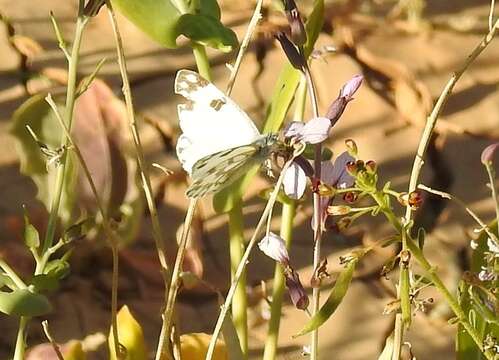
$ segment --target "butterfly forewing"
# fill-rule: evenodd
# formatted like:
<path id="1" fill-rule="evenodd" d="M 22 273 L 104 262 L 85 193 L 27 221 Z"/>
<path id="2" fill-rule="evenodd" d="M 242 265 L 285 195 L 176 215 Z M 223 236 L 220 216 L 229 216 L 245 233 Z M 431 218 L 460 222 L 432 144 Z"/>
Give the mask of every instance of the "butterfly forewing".
<path id="1" fill-rule="evenodd" d="M 251 144 L 261 136 L 251 119 L 235 103 L 212 84 L 193 71 L 185 70 L 180 70 L 175 80 L 175 92 L 185 97 L 186 101 L 178 106 L 179 123 L 183 133 L 179 138 L 177 146 L 177 154 L 185 170 L 190 173 L 195 162 L 206 156 L 225 150 L 245 145 Z"/>

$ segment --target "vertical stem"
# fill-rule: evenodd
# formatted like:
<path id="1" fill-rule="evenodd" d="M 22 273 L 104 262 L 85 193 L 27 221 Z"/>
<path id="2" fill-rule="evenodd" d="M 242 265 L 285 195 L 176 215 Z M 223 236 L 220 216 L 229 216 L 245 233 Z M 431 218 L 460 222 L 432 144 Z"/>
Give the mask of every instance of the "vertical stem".
<path id="1" fill-rule="evenodd" d="M 26 343 L 25 341 L 26 337 L 26 329 L 30 319 L 29 317 L 24 317 L 24 316 L 20 318 L 19 325 L 16 342 L 15 352 L 13 358 L 13 360 L 24 360 L 25 358 L 24 353 L 25 355 Z"/>
<path id="2" fill-rule="evenodd" d="M 285 279 L 282 266 L 280 264 L 276 264 L 273 282 L 273 289 L 271 307 L 271 315 L 269 323 L 267 339 L 266 339 L 264 351 L 263 360 L 275 360 L 276 358 L 278 346 L 278 340 L 281 316 L 282 302 L 285 286 Z M 282 211 L 282 216 L 280 234 L 281 238 L 285 240 L 287 248 L 289 249 L 292 239 L 293 222 L 296 212 L 296 202 L 283 204 Z"/>
<path id="3" fill-rule="evenodd" d="M 77 71 L 79 60 L 79 53 L 84 29 L 88 19 L 79 15 L 76 22 L 75 35 L 70 58 L 68 61 L 68 78 L 65 109 L 65 119 L 68 129 L 71 129 L 73 119 L 76 96 Z M 57 170 L 55 185 L 55 192 L 52 199 L 49 217 L 43 247 L 41 253 L 43 254 L 52 246 L 55 233 L 64 184 L 67 170 L 68 159 L 66 155 Z M 69 141 L 64 133 L 61 142 L 66 146 Z M 38 268 L 34 272 L 39 275 L 43 270 Z"/>
<path id="4" fill-rule="evenodd" d="M 244 270 L 241 274 L 238 284 L 236 288 L 232 305 L 232 316 L 243 354 L 247 359 L 248 343 L 247 305 L 246 284 L 246 271 Z M 242 207 L 240 200 L 231 210 L 228 214 L 229 218 L 230 251 L 231 273 L 232 281 L 235 275 L 238 265 L 243 257 L 245 248 L 243 230 L 244 229 Z"/>
<path id="5" fill-rule="evenodd" d="M 205 79 L 210 80 L 212 79 L 211 70 L 206 51 L 205 47 L 195 42 L 192 42 L 191 45 L 196 62 L 199 74 L 201 74 Z"/>
<path id="6" fill-rule="evenodd" d="M 224 303 L 221 308 L 219 316 L 212 335 L 205 359 L 207 360 L 211 360 L 213 357 L 217 339 L 220 333 L 224 321 L 235 294 L 235 291 L 241 275 L 244 271 L 250 254 L 253 248 L 256 243 L 257 239 L 264 227 L 267 219 L 275 203 L 284 178 L 284 174 L 291 164 L 294 159 L 298 154 L 295 154 L 284 166 L 263 212 L 261 217 L 249 242 L 240 263 L 239 263 Z"/>
<path id="7" fill-rule="evenodd" d="M 494 204 L 496 215 L 496 220 L 499 225 L 499 203 L 497 195 L 497 193 L 495 185 L 495 171 L 493 166 L 490 162 L 485 165 L 488 175 L 489 179 L 489 183 Z"/>
<path id="8" fill-rule="evenodd" d="M 313 221 L 315 225 L 314 234 L 313 268 L 315 274 L 315 269 L 317 269 L 320 263 L 321 257 L 322 228 L 320 209 L 320 196 L 317 191 L 313 193 L 313 206 L 314 208 Z M 304 70 L 307 82 L 310 99 L 313 111 L 313 117 L 319 117 L 318 105 L 315 88 L 308 64 Z M 321 176 L 321 159 L 322 147 L 320 143 L 315 145 L 314 172 L 314 176 L 316 180 L 320 180 Z M 311 336 L 311 360 L 318 360 L 319 335 L 319 329 L 313 329 Z M 312 317 L 320 310 L 320 287 L 314 287 L 312 294 Z"/>

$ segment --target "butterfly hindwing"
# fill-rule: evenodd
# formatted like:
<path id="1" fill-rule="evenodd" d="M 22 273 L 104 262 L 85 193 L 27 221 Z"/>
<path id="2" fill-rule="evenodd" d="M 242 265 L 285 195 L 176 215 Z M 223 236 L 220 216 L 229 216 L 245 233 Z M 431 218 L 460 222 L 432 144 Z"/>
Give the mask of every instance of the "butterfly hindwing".
<path id="1" fill-rule="evenodd" d="M 258 144 L 251 144 L 222 151 L 203 158 L 196 162 L 193 167 L 192 177 L 193 181 L 186 193 L 190 197 L 199 197 L 211 192 L 215 192 L 230 184 L 239 178 L 245 171 L 249 167 L 253 165 L 253 159 L 255 159 L 261 148 Z"/>

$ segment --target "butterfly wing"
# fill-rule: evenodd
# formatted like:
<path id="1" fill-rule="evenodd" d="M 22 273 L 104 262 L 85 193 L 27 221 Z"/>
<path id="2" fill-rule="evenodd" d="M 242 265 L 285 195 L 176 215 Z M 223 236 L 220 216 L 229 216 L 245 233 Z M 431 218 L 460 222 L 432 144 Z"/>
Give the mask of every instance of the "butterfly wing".
<path id="1" fill-rule="evenodd" d="M 201 197 L 208 193 L 216 192 L 227 186 L 235 181 L 245 173 L 251 166 L 260 161 L 261 147 L 256 143 L 229 149 L 207 156 L 197 161 L 194 165 L 192 171 L 192 182 L 187 191 L 187 196 L 192 197 Z"/>
<path id="2" fill-rule="evenodd" d="M 193 165 L 199 160 L 209 155 L 225 150 L 250 144 L 261 136 L 258 130 L 252 121 L 235 103 L 212 84 L 195 72 L 187 70 L 180 70 L 177 74 L 175 81 L 175 92 L 181 95 L 186 99 L 185 103 L 178 105 L 178 112 L 180 127 L 183 133 L 178 139 L 177 148 L 177 155 L 183 167 L 190 175 L 193 171 Z"/>

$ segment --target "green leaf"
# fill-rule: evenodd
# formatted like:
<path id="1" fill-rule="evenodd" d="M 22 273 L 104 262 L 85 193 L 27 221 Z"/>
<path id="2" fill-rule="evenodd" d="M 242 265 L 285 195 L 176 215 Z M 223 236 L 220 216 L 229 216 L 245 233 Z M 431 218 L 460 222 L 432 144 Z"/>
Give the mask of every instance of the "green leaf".
<path id="1" fill-rule="evenodd" d="M 75 241 L 79 240 L 84 237 L 91 228 L 95 226 L 95 222 L 93 218 L 87 218 L 72 225 L 66 229 L 63 236 L 63 240 L 65 244 Z"/>
<path id="2" fill-rule="evenodd" d="M 30 283 L 34 286 L 37 292 L 49 291 L 53 291 L 59 288 L 59 279 L 51 274 L 41 274 L 33 277 Z"/>
<path id="3" fill-rule="evenodd" d="M 305 27 L 307 34 L 307 41 L 304 46 L 304 51 L 306 58 L 310 55 L 314 49 L 315 44 L 318 37 L 323 27 L 324 21 L 324 0 L 315 0 L 314 2 L 313 9 L 306 22 Z"/>
<path id="4" fill-rule="evenodd" d="M 228 313 L 224 320 L 222 327 L 222 332 L 225 344 L 227 348 L 228 355 L 228 359 L 233 360 L 242 360 L 245 358 L 243 354 L 236 329 L 234 325 L 232 317 Z"/>
<path id="5" fill-rule="evenodd" d="M 24 219 L 25 223 L 24 234 L 24 240 L 26 245 L 31 249 L 37 249 L 40 245 L 39 233 L 38 232 L 36 228 L 30 223 L 28 215 L 26 211 L 26 209 L 24 209 Z"/>
<path id="6" fill-rule="evenodd" d="M 45 274 L 46 274 L 57 279 L 62 279 L 69 275 L 70 270 L 70 266 L 68 262 L 64 259 L 56 259 L 51 261 L 46 265 L 45 270 Z"/>
<path id="7" fill-rule="evenodd" d="M 328 298 L 321 308 L 309 321 L 304 327 L 296 336 L 300 336 L 308 333 L 318 328 L 323 324 L 331 317 L 342 301 L 347 291 L 353 276 L 354 271 L 359 259 L 358 258 L 350 261 L 345 268 L 340 274 Z"/>
<path id="8" fill-rule="evenodd" d="M 267 112 L 263 133 L 268 133 L 277 132 L 280 128 L 284 121 L 292 102 L 302 74 L 288 63 L 286 63 L 274 88 L 274 91 Z M 213 206 L 216 212 L 220 213 L 224 213 L 229 211 L 239 202 L 247 187 L 251 183 L 252 179 L 257 173 L 258 170 L 256 166 L 242 178 L 213 196 Z M 324 0 L 316 0 L 312 11 L 306 24 L 307 38 L 307 42 L 304 49 L 306 56 L 309 56 L 312 51 L 323 24 Z"/>
<path id="9" fill-rule="evenodd" d="M 52 149 L 57 149 L 60 145 L 62 133 L 59 123 L 50 107 L 45 100 L 45 94 L 40 94 L 32 97 L 27 100 L 14 112 L 10 129 L 10 132 L 14 137 L 16 141 L 16 149 L 20 159 L 20 172 L 24 175 L 29 176 L 35 183 L 37 187 L 37 198 L 49 209 L 51 205 L 53 186 L 55 183 L 56 172 L 52 167 L 50 172 L 47 172 L 46 163 L 47 159 L 42 153 L 39 146 L 27 130 L 26 126 L 29 125 L 40 141 Z M 75 156 L 70 152 L 65 153 L 70 157 L 68 163 L 66 180 L 63 190 L 63 195 L 60 208 L 60 213 L 63 223 L 68 221 L 71 215 L 71 210 L 73 206 L 75 195 L 74 189 L 76 185 L 77 173 L 78 169 L 76 165 Z M 63 108 L 59 107 L 59 111 L 63 112 Z"/>
<path id="10" fill-rule="evenodd" d="M 20 289 L 10 292 L 0 292 L 0 311 L 8 315 L 19 316 L 28 316 L 30 317 L 43 315 L 51 311 L 52 307 L 46 297 L 40 294 L 34 293 L 26 289 Z"/>
<path id="11" fill-rule="evenodd" d="M 176 25 L 181 13 L 170 0 L 112 0 L 112 4 L 124 15 L 141 30 L 153 39 L 162 45 L 168 48 L 177 48 L 176 40 L 178 36 Z"/>
<path id="12" fill-rule="evenodd" d="M 233 31 L 226 27 L 217 19 L 209 16 L 198 14 L 183 14 L 178 20 L 177 26 L 176 28 L 179 34 L 181 34 L 205 46 L 208 46 L 219 50 L 223 52 L 229 52 L 238 46 L 238 41 L 237 37 Z"/>
<path id="13" fill-rule="evenodd" d="M 5 286 L 13 290 L 14 290 L 17 288 L 15 284 L 10 277 L 6 274 L 2 272 L 0 272 L 0 289 L 4 287 Z"/>
<path id="14" fill-rule="evenodd" d="M 221 18 L 221 13 L 220 8 L 216 0 L 196 0 L 198 1 L 192 0 L 189 9 L 189 13 L 194 14 L 200 14 L 204 15 L 209 16 L 218 20 Z"/>
<path id="15" fill-rule="evenodd" d="M 313 145 L 309 144 L 307 144 L 302 154 L 304 157 L 310 160 L 314 160 L 315 158 L 315 149 Z M 332 159 L 333 153 L 329 148 L 325 147 L 322 148 L 321 159 L 323 161 L 327 161 Z"/>
<path id="16" fill-rule="evenodd" d="M 191 1 L 190 5 L 181 11 L 176 6 L 174 1 L 168 0 L 112 0 L 113 5 L 140 29 L 154 40 L 168 48 L 178 48 L 176 41 L 181 34 L 192 40 L 204 45 L 227 52 L 238 46 L 238 41 L 235 33 L 220 22 L 220 9 L 216 0 L 205 0 Z"/>

